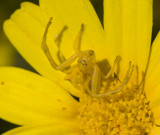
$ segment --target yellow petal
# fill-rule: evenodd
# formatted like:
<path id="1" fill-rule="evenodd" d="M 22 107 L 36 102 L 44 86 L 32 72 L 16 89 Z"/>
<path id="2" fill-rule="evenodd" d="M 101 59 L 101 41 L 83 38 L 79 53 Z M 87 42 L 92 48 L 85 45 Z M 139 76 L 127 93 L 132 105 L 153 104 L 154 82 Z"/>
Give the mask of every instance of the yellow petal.
<path id="1" fill-rule="evenodd" d="M 53 124 L 44 125 L 30 126 L 25 126 L 14 129 L 3 134 L 4 135 L 78 135 L 78 125 L 75 123 L 65 123 L 63 120 L 63 124 L 61 121 L 61 124 L 57 124 L 53 125 Z"/>
<path id="2" fill-rule="evenodd" d="M 77 115 L 78 111 L 77 109 L 79 105 L 77 101 L 72 98 L 65 90 L 54 83 L 36 74 L 22 69 L 16 68 L 7 67 L 5 68 L 1 67 L 0 70 L 0 117 L 6 120 L 17 124 L 24 125 L 35 123 L 45 123 L 49 121 L 53 122 L 65 119 L 71 119 L 69 120 L 75 119 L 76 115 Z"/>
<path id="3" fill-rule="evenodd" d="M 43 16 L 39 7 L 39 6 L 35 5 L 31 3 L 26 2 L 21 4 L 21 9 L 17 10 L 11 17 L 11 18 L 4 23 L 4 30 L 7 36 L 12 43 L 24 58 L 29 62 L 32 67 L 36 69 L 39 73 L 58 84 L 65 89 L 69 91 L 74 95 L 77 96 L 79 95 L 79 91 L 74 88 L 69 82 L 64 80 L 64 74 L 60 72 L 55 71 L 51 66 L 49 62 L 41 48 L 42 37 L 46 26 L 46 22 L 48 21 L 43 20 Z M 50 47 L 50 51 L 54 54 L 52 58 L 58 62 L 57 54 L 57 50 L 58 50 L 56 45 L 54 42 L 54 37 L 51 38 L 51 36 L 48 38 L 50 43 L 51 42 L 52 47 Z"/>
<path id="4" fill-rule="evenodd" d="M 89 0 L 40 0 L 40 6 L 44 15 L 46 19 L 47 22 L 51 16 L 52 18 L 53 16 L 53 23 L 51 27 L 51 29 L 52 37 L 56 37 L 57 34 L 61 32 L 64 27 L 67 26 L 67 30 L 64 31 L 63 34 L 62 40 L 60 46 L 63 53 L 68 57 L 72 55 L 74 53 L 73 48 L 73 43 L 80 29 L 81 24 L 84 24 L 85 28 L 85 30 L 82 39 L 81 45 L 83 50 L 89 49 L 93 49 L 95 52 L 98 59 L 98 60 L 104 58 L 106 51 L 104 48 L 104 34 L 103 29 L 97 16 Z"/>
<path id="5" fill-rule="evenodd" d="M 150 134 L 148 135 L 160 135 L 160 127 L 155 127 L 157 126 L 153 127 L 153 128 Z"/>
<path id="6" fill-rule="evenodd" d="M 140 76 L 145 69 L 148 57 L 151 39 L 152 21 L 152 0 L 104 0 L 104 22 L 105 36 L 107 48 L 106 55 L 112 64 L 117 55 L 119 55 L 122 57 L 122 61 L 120 62 L 122 65 L 121 70 L 126 73 L 128 66 L 130 60 L 134 65 L 138 65 Z M 123 76 L 126 74 L 122 72 Z"/>
<path id="7" fill-rule="evenodd" d="M 150 93 L 151 95 L 155 89 L 159 84 L 160 82 L 159 78 L 160 74 L 160 52 L 159 54 L 160 48 L 160 32 L 159 32 L 156 38 L 153 43 L 151 51 L 151 55 L 148 68 L 147 73 L 145 87 L 146 85 L 146 91 L 150 97 Z"/>
<path id="8" fill-rule="evenodd" d="M 159 114 L 160 110 L 160 78 L 159 80 L 160 72 L 160 52 L 159 54 L 160 48 L 160 31 L 156 38 L 154 42 L 153 43 L 152 48 L 151 55 L 150 59 L 147 73 L 146 77 L 145 86 L 145 90 L 147 97 L 150 101 L 150 104 L 154 113 L 155 121 L 159 123 L 160 123 L 160 112 Z"/>

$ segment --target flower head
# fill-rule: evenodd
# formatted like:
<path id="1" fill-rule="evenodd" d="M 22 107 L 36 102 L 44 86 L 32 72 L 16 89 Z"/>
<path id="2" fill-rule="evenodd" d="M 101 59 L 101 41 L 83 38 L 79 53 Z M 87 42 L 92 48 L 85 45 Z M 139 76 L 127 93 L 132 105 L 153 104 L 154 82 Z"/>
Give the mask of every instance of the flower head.
<path id="1" fill-rule="evenodd" d="M 102 26 L 92 6 L 88 0 L 69 1 L 65 0 L 40 0 L 40 6 L 29 3 L 22 3 L 21 8 L 14 13 L 9 20 L 5 22 L 4 27 L 5 33 L 13 44 L 21 54 L 42 76 L 18 68 L 4 67 L 0 67 L 0 111 L 0 117 L 4 119 L 22 126 L 6 133 L 3 135 L 18 134 L 50 134 L 75 134 L 100 135 L 115 134 L 125 135 L 160 134 L 158 124 L 160 120 L 159 112 L 160 106 L 158 102 L 160 98 L 159 89 L 159 78 L 158 80 L 160 65 L 158 63 L 160 59 L 157 52 L 159 49 L 160 36 L 158 35 L 152 46 L 152 52 L 150 48 L 152 25 L 152 0 L 141 0 L 137 1 L 133 0 L 104 0 L 104 29 Z M 78 97 L 78 101 L 73 98 L 73 96 Z M 50 18 L 53 18 L 51 22 Z"/>

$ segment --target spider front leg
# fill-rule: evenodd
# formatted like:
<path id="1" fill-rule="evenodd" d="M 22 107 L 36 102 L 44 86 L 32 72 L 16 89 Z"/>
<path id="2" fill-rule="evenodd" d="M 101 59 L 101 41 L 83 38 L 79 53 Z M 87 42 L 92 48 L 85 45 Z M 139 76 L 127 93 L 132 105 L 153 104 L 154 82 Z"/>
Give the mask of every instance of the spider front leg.
<path id="1" fill-rule="evenodd" d="M 44 52 L 52 67 L 57 70 L 62 70 L 72 64 L 77 58 L 78 57 L 77 54 L 72 55 L 71 57 L 59 65 L 57 65 L 55 61 L 53 59 L 50 52 L 46 42 L 47 38 L 47 35 L 49 27 L 50 26 L 52 22 L 51 23 L 52 19 L 51 17 L 46 27 L 43 37 L 42 44 L 41 45 L 42 49 Z"/>

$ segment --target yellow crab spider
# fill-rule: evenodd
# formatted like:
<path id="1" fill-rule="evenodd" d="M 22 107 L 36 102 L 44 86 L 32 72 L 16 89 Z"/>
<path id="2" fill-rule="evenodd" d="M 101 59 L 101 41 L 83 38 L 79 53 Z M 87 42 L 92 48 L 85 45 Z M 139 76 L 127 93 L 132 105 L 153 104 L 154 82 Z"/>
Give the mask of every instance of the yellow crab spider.
<path id="1" fill-rule="evenodd" d="M 109 92 L 101 94 L 97 94 L 97 90 L 101 89 L 100 88 L 100 83 L 101 73 L 99 68 L 97 64 L 96 63 L 96 59 L 94 51 L 92 50 L 81 51 L 80 49 L 80 45 L 81 39 L 84 29 L 84 25 L 82 23 L 79 33 L 78 33 L 73 45 L 73 47 L 75 52 L 76 53 L 59 65 L 56 64 L 52 57 L 48 47 L 46 43 L 46 40 L 49 27 L 51 24 L 52 18 L 50 18 L 45 30 L 42 42 L 42 48 L 52 67 L 56 70 L 58 70 L 62 71 L 67 67 L 71 65 L 76 59 L 78 59 L 76 67 L 76 70 L 78 67 L 79 71 L 84 75 L 81 77 L 85 76 L 85 85 L 84 89 L 94 97 L 104 97 L 108 95 L 116 93 L 122 90 L 123 88 L 128 82 L 132 74 L 133 70 L 133 66 L 131 66 L 131 61 L 129 64 L 129 68 L 127 72 L 125 77 L 120 86 Z M 117 56 L 114 62 L 113 66 L 108 73 L 104 78 L 104 79 L 108 79 L 114 72 L 114 70 L 120 58 L 120 56 Z"/>

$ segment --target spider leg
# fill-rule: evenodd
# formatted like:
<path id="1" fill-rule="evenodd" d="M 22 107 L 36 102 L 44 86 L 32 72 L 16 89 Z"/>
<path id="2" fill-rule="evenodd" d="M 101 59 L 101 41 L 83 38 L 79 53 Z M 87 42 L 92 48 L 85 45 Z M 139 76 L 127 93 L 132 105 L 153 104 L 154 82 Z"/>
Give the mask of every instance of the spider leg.
<path id="1" fill-rule="evenodd" d="M 89 94 L 91 95 L 91 92 L 90 87 L 89 89 L 91 79 L 92 79 L 90 75 L 89 78 L 88 76 L 84 83 L 83 89 Z"/>
<path id="2" fill-rule="evenodd" d="M 97 90 L 101 89 L 100 88 L 100 71 L 97 65 L 96 66 L 95 64 L 94 69 L 91 82 L 91 93 L 94 98 L 96 95 Z"/>
<path id="3" fill-rule="evenodd" d="M 69 59 L 65 60 L 64 62 L 59 65 L 57 65 L 55 61 L 53 59 L 50 52 L 48 47 L 46 43 L 48 30 L 50 25 L 51 25 L 52 21 L 51 23 L 52 19 L 52 17 L 51 17 L 46 27 L 43 37 L 42 44 L 41 45 L 42 49 L 44 52 L 52 67 L 57 70 L 62 70 L 68 66 L 76 60 L 78 56 L 77 55 L 77 54 L 72 55 Z"/>
<path id="4" fill-rule="evenodd" d="M 105 77 L 105 79 L 108 79 L 114 72 L 115 68 L 117 64 L 120 59 L 120 55 L 119 57 L 118 55 L 114 61 L 114 63 L 112 67 Z"/>
<path id="5" fill-rule="evenodd" d="M 112 94 L 116 93 L 122 90 L 124 87 L 128 82 L 131 77 L 132 74 L 134 69 L 134 65 L 131 65 L 131 61 L 129 64 L 129 68 L 123 81 L 120 86 L 119 86 L 113 90 L 109 92 L 103 94 L 93 95 L 94 97 L 99 98 Z"/>

